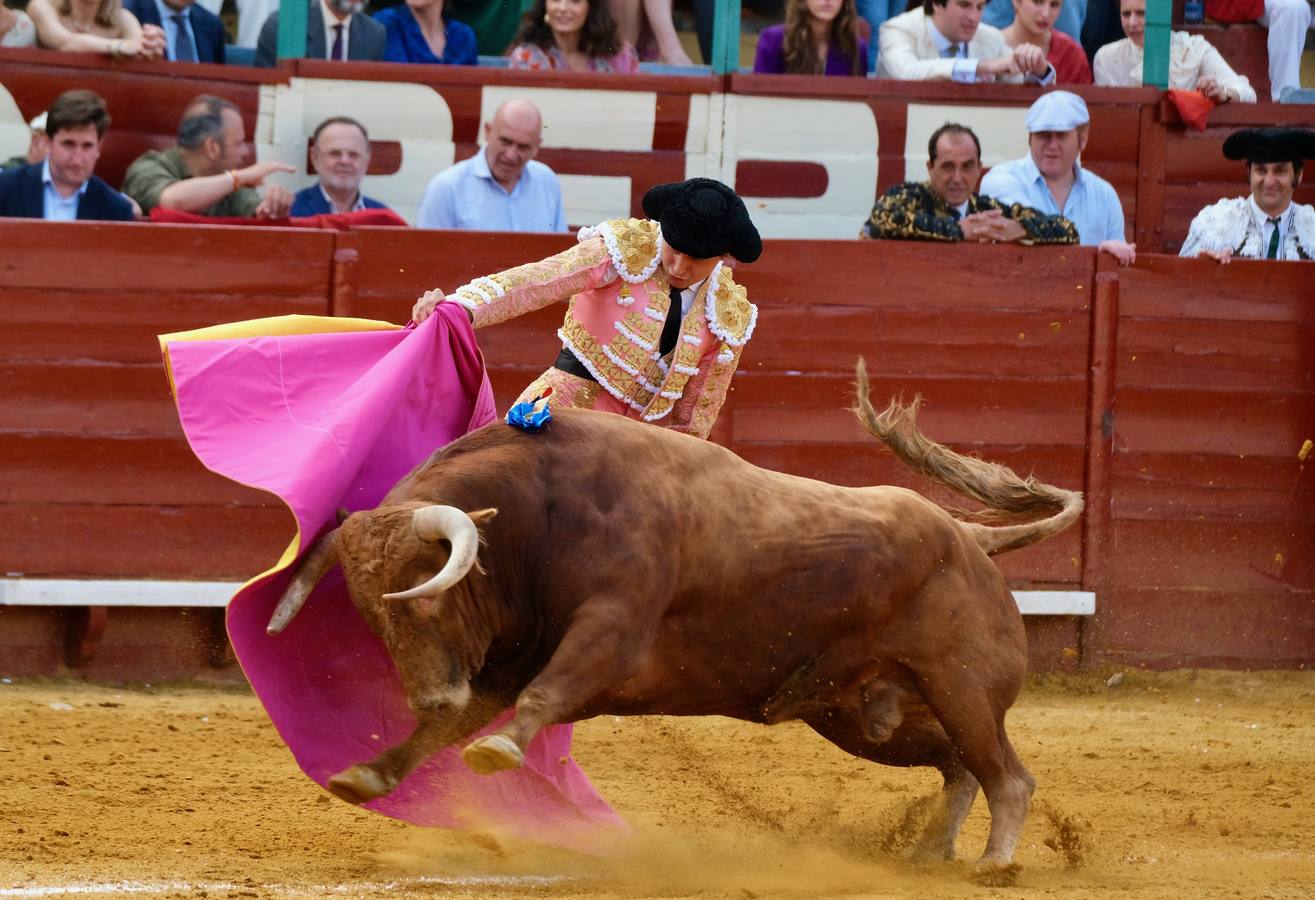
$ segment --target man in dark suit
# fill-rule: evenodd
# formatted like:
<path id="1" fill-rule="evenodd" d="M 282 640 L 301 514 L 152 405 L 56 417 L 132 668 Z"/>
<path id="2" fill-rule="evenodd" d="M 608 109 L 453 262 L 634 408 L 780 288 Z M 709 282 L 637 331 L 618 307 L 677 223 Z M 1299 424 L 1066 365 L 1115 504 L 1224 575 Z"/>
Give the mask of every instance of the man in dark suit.
<path id="1" fill-rule="evenodd" d="M 289 214 L 294 217 L 334 213 L 346 213 L 366 209 L 384 209 L 386 205 L 361 193 L 360 186 L 369 166 L 371 152 L 368 134 L 364 126 L 356 120 L 345 116 L 335 116 L 324 121 L 315 130 L 311 139 L 311 160 L 319 180 L 296 194 Z"/>
<path id="2" fill-rule="evenodd" d="M 373 61 L 382 60 L 386 41 L 386 28 L 363 12 L 365 3 L 360 0 L 310 0 L 307 15 L 307 34 L 306 59 Z M 267 19 L 262 27 L 256 51 L 255 65 L 259 67 L 273 67 L 277 63 L 278 15 L 276 11 Z"/>
<path id="3" fill-rule="evenodd" d="M 142 25 L 152 24 L 163 28 L 167 39 L 167 59 L 180 62 L 225 63 L 225 30 L 219 17 L 190 0 L 124 0 L 124 7 L 136 17 Z"/>
<path id="4" fill-rule="evenodd" d="M 43 219 L 60 221 L 89 220 L 131 221 L 134 217 L 131 202 L 93 173 L 110 120 L 103 99 L 90 90 L 72 90 L 58 96 L 47 112 L 46 129 L 51 141 L 46 161 L 0 172 L 0 216 Z"/>

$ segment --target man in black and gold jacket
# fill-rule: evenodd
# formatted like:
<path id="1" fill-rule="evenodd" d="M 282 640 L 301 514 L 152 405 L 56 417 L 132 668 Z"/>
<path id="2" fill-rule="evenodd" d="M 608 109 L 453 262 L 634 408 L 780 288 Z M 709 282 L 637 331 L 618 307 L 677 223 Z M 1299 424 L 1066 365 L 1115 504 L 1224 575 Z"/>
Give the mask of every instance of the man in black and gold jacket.
<path id="1" fill-rule="evenodd" d="M 876 203 L 859 236 L 867 238 L 942 241 L 1017 242 L 1028 244 L 1077 244 L 1080 240 L 1074 224 L 1064 217 L 1047 215 L 1018 203 L 1009 206 L 974 192 L 982 171 L 980 141 L 970 128 L 949 122 L 934 132 L 929 141 L 928 182 L 904 182 L 889 189 Z"/>

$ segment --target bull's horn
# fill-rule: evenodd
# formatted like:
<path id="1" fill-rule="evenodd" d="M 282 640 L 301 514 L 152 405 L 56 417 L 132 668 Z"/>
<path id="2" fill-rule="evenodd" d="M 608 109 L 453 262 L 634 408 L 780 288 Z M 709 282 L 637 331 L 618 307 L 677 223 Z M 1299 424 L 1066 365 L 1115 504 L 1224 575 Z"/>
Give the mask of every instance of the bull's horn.
<path id="1" fill-rule="evenodd" d="M 268 635 L 272 636 L 281 632 L 298 612 L 313 589 L 337 561 L 336 550 L 336 528 L 324 535 L 311 549 L 302 561 L 296 573 L 280 599 L 266 629 Z"/>
<path id="2" fill-rule="evenodd" d="M 456 507 L 441 505 L 431 505 L 414 510 L 412 524 L 417 536 L 428 543 L 446 539 L 451 543 L 451 553 L 445 566 L 426 583 L 402 592 L 384 594 L 383 598 L 389 600 L 409 599 L 441 593 L 461 581 L 475 564 L 478 552 L 479 535 L 477 527 L 469 515 Z"/>

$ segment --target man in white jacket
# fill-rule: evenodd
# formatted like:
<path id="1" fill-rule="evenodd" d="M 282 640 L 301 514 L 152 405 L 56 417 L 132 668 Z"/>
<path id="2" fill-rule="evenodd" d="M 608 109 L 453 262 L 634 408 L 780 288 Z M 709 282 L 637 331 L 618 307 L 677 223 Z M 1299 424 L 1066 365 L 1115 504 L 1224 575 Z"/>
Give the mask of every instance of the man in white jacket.
<path id="1" fill-rule="evenodd" d="M 887 20 L 880 27 L 877 77 L 904 80 L 950 80 L 967 83 L 986 82 L 1004 82 L 1048 85 L 1054 82 L 1055 72 L 1039 46 L 1025 43 L 1011 49 L 998 29 L 980 23 L 986 0 L 923 0 L 923 6 Z"/>
<path id="2" fill-rule="evenodd" d="M 1304 159 L 1315 159 L 1315 131 L 1293 128 L 1254 128 L 1235 132 L 1224 141 L 1223 152 L 1227 159 L 1245 160 L 1251 189 L 1250 196 L 1224 199 L 1203 209 L 1194 219 L 1180 253 L 1182 257 L 1205 256 L 1226 264 L 1233 257 L 1256 259 L 1299 260 L 1315 258 L 1315 206 L 1291 202 L 1295 189 L 1301 183 Z"/>

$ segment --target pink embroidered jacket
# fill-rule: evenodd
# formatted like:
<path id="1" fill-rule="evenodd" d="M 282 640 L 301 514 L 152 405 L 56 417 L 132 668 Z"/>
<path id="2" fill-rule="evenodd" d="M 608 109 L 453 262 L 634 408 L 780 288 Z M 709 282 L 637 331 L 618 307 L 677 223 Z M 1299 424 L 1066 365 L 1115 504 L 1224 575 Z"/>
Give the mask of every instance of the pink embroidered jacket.
<path id="1" fill-rule="evenodd" d="M 622 402 L 640 419 L 706 438 L 724 402 L 741 353 L 756 324 L 757 308 L 747 300 L 745 289 L 735 283 L 730 270 L 718 264 L 700 288 L 682 323 L 675 349 L 664 359 L 657 350 L 670 301 L 668 278 L 661 265 L 661 238 L 659 224 L 651 220 L 619 219 L 581 230 L 578 245 L 550 258 L 477 279 L 455 291 L 452 298 L 471 311 L 475 328 L 496 324 L 570 297 L 570 304 L 558 336 L 608 393 Z"/>

